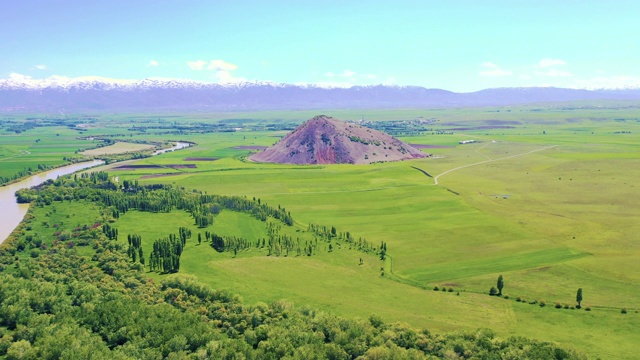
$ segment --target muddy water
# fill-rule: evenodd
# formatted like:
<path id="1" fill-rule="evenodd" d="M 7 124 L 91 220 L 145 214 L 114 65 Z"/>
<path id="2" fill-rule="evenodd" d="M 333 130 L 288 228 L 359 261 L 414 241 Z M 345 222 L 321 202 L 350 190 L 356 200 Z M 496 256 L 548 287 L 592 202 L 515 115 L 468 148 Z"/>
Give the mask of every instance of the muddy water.
<path id="1" fill-rule="evenodd" d="M 15 197 L 15 192 L 20 189 L 36 186 L 50 179 L 55 179 L 59 176 L 70 174 L 81 170 L 102 164 L 105 162 L 97 159 L 93 161 L 75 164 L 62 167 L 34 175 L 19 182 L 8 185 L 0 188 L 0 243 L 2 243 L 20 223 L 24 217 L 29 207 L 29 204 L 18 204 Z M 158 155 L 166 152 L 185 148 L 191 146 L 191 143 L 181 142 L 177 142 L 176 145 L 170 148 L 156 151 L 152 155 Z"/>
<path id="2" fill-rule="evenodd" d="M 21 181 L 0 188 L 0 243 L 6 239 L 22 220 L 28 210 L 29 204 L 18 204 L 15 197 L 15 192 L 20 189 L 36 186 L 50 179 L 55 179 L 60 176 L 70 174 L 80 170 L 105 163 L 99 159 L 94 161 L 79 163 L 58 168 L 34 175 Z"/>

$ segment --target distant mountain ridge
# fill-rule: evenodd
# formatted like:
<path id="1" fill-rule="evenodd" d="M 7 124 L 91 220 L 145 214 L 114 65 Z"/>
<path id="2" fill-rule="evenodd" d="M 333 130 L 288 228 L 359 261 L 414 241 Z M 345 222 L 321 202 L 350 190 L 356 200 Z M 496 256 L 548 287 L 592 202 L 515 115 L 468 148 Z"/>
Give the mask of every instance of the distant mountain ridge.
<path id="1" fill-rule="evenodd" d="M 468 93 L 457 93 L 445 90 L 411 86 L 374 85 L 345 88 L 260 82 L 250 82 L 227 84 L 220 84 L 183 80 L 167 80 L 147 79 L 136 81 L 113 81 L 101 78 L 51 78 L 42 80 L 6 79 L 0 80 L 0 112 L 146 111 L 209 111 L 254 110 L 366 108 L 414 108 L 496 106 L 516 105 L 543 102 L 560 102 L 586 100 L 640 100 L 640 89 L 608 90 L 585 90 L 547 87 L 513 88 L 497 88 Z"/>

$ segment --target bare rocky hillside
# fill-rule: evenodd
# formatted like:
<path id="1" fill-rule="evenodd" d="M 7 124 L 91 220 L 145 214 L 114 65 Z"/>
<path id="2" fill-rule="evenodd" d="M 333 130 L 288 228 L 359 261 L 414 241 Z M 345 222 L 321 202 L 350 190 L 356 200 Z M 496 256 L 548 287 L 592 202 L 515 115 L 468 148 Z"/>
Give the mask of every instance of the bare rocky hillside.
<path id="1" fill-rule="evenodd" d="M 270 148 L 249 157 L 250 161 L 295 164 L 365 164 L 382 161 L 395 161 L 426 157 L 428 155 L 387 134 L 355 124 L 344 122 L 325 115 L 321 115 L 313 118 L 301 125 Z"/>

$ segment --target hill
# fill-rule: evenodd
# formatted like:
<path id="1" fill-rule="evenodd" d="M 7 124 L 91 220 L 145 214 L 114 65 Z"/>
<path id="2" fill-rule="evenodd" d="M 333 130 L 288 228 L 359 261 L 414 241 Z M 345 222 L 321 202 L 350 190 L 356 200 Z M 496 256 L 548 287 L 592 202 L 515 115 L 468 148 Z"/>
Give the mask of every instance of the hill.
<path id="1" fill-rule="evenodd" d="M 365 164 L 382 161 L 396 161 L 417 158 L 422 158 L 428 155 L 387 134 L 355 124 L 344 122 L 325 115 L 319 115 L 305 122 L 270 148 L 249 157 L 251 161 L 296 164 Z"/>

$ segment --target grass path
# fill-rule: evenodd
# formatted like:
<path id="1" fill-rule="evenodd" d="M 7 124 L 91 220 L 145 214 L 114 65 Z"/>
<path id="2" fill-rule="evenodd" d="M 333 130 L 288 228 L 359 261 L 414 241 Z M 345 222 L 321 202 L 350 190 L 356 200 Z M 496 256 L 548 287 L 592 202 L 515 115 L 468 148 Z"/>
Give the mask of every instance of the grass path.
<path id="1" fill-rule="evenodd" d="M 559 145 L 553 145 L 542 148 L 533 150 L 523 153 L 513 155 L 501 158 L 496 159 L 492 159 L 487 156 L 483 154 L 478 153 L 489 160 L 485 160 L 478 162 L 474 163 L 460 166 L 454 168 L 446 171 L 434 177 L 434 185 L 438 185 L 438 178 L 449 173 L 465 168 L 482 164 L 486 163 L 499 161 L 513 158 L 526 155 L 537 152 L 549 149 Z M 476 150 L 476 152 L 484 147 L 489 144 L 487 144 Z"/>

